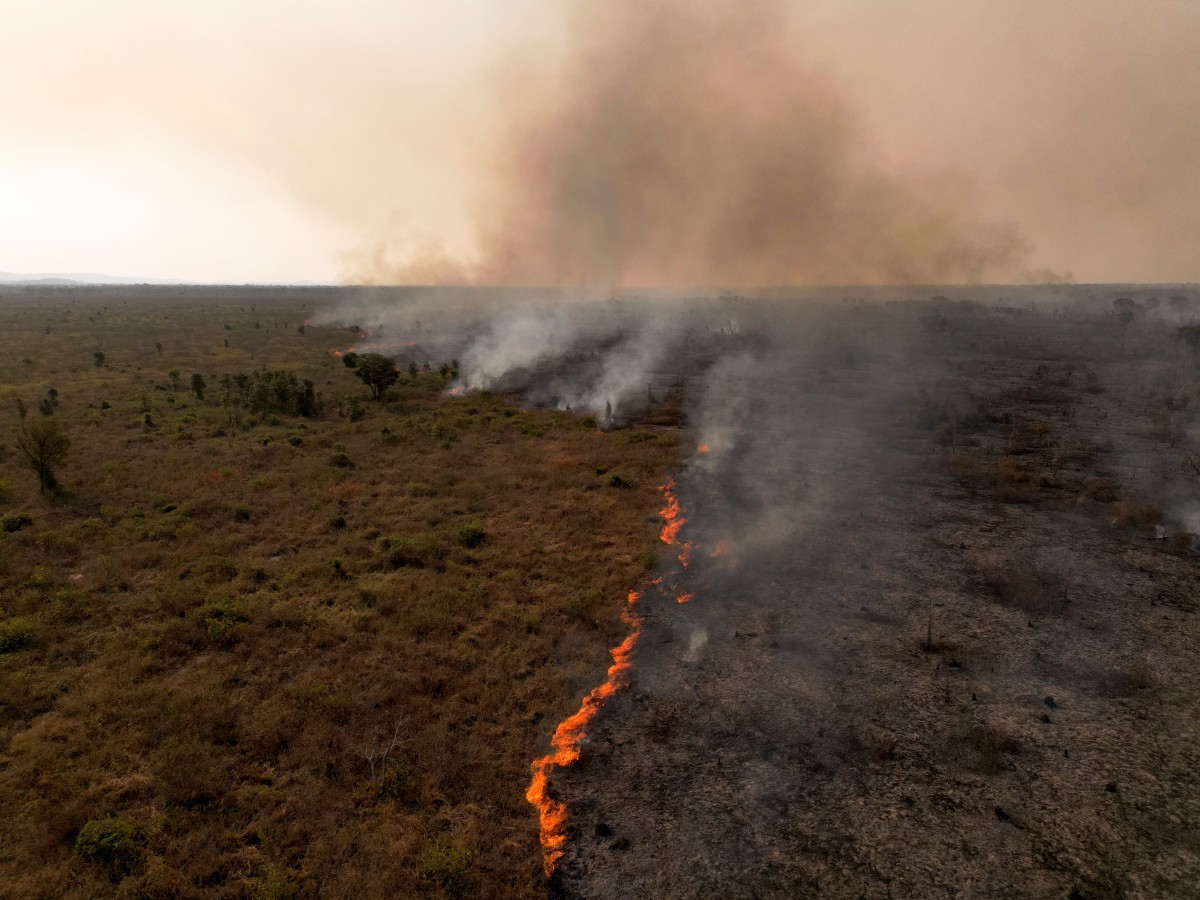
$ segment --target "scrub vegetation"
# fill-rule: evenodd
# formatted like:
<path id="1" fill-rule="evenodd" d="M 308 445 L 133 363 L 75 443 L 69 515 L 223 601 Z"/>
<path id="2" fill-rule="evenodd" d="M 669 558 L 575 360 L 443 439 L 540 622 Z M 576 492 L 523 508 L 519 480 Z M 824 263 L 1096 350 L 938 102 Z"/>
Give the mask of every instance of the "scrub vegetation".
<path id="1" fill-rule="evenodd" d="M 0 783 L 0 894 L 27 897 L 213 897 L 534 896 L 545 892 L 535 815 L 524 799 L 530 761 L 544 751 L 548 734 L 596 681 L 623 629 L 618 619 L 626 594 L 654 564 L 659 482 L 679 458 L 676 432 L 632 427 L 603 432 L 592 419 L 562 412 L 522 410 L 502 396 L 447 397 L 450 360 L 398 360 L 399 374 L 382 391 L 331 352 L 354 344 L 354 330 L 314 327 L 304 321 L 327 298 L 320 289 L 7 288 L 0 292 L 0 416 L 5 423 L 0 456 Z M 59 434 L 46 470 L 31 464 L 22 434 Z"/>

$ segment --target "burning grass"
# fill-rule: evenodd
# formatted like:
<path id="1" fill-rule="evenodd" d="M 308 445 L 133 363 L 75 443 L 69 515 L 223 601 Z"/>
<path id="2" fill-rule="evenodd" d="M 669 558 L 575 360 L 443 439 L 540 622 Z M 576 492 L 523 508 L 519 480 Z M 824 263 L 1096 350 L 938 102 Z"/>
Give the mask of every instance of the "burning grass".
<path id="1" fill-rule="evenodd" d="M 56 496 L 39 494 L 34 478 L 0 453 L 4 552 L 0 561 L 0 800 L 15 813 L 0 824 L 0 879 L 15 896 L 169 896 L 536 896 L 545 891 L 535 817 L 522 797 L 531 761 L 543 750 L 547 724 L 568 715 L 621 635 L 620 598 L 647 576 L 659 528 L 657 486 L 678 458 L 675 434 L 602 432 L 571 416 L 521 411 L 492 397 L 443 398 L 439 370 L 401 376 L 387 404 L 365 400 L 357 417 L 338 417 L 334 401 L 312 420 L 280 416 L 231 423 L 226 409 L 170 387 L 169 369 L 202 373 L 210 385 L 226 373 L 266 365 L 312 381 L 327 401 L 367 390 L 330 350 L 353 337 L 297 325 L 310 315 L 304 296 L 213 291 L 201 305 L 176 297 L 135 302 L 116 292 L 63 293 L 0 306 L 2 405 L 57 392 L 56 416 L 75 440 Z M 111 830 L 123 843 L 119 859 L 94 850 Z M 104 347 L 106 365 L 93 365 L 91 347 Z M 598 471 L 623 475 L 620 489 Z M 328 464 L 339 453 L 355 466 Z"/>
<path id="2" fill-rule="evenodd" d="M 551 789 L 550 780 L 555 770 L 572 765 L 579 760 L 582 746 L 589 726 L 609 698 L 629 685 L 633 670 L 632 657 L 642 632 L 642 618 L 636 610 L 644 590 L 629 592 L 622 620 L 630 630 L 621 643 L 611 650 L 612 663 L 608 668 L 605 680 L 586 695 L 577 711 L 559 724 L 551 740 L 551 752 L 532 762 L 532 776 L 525 798 L 538 811 L 544 870 L 547 876 L 552 875 L 567 843 L 568 811 L 566 805 L 555 797 Z M 686 521 L 673 482 L 668 482 L 660 488 L 665 503 L 659 513 L 664 523 L 660 532 L 661 542 L 678 549 L 678 563 L 685 568 L 692 544 L 679 540 L 679 533 Z M 678 593 L 677 603 L 685 603 L 692 599 L 692 594 Z M 662 585 L 665 576 L 653 578 L 646 588 Z"/>

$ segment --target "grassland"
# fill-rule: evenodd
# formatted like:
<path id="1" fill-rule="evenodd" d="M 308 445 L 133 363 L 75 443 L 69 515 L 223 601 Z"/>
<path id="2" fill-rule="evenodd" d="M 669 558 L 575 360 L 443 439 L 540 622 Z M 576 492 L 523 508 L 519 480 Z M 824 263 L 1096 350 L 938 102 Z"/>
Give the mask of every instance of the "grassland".
<path id="1" fill-rule="evenodd" d="M 626 592 L 654 565 L 656 486 L 679 457 L 674 432 L 631 428 L 602 433 L 590 420 L 564 413 L 524 411 L 492 395 L 446 398 L 439 361 L 400 380 L 382 404 L 331 351 L 355 342 L 352 332 L 303 324 L 328 295 L 319 291 L 5 288 L 0 295 L 0 505 L 7 529 L 0 536 L 0 897 L 214 897 L 535 896 L 545 891 L 534 815 L 523 799 L 531 760 L 602 669 Z M 311 418 L 222 407 L 221 377 L 280 368 L 314 382 L 323 408 Z M 31 423 L 52 416 L 72 439 L 57 491 L 43 493 L 16 449 L 19 398 Z M 208 385 L 203 400 L 188 388 L 195 373 Z"/>

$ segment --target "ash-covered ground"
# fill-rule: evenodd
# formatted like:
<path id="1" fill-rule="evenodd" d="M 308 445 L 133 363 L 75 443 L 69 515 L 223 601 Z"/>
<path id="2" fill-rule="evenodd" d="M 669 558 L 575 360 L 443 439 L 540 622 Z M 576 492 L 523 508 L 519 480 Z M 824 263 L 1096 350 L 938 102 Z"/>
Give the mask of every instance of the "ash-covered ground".
<path id="1" fill-rule="evenodd" d="M 424 299 L 376 316 L 368 331 L 411 334 L 459 353 L 465 389 L 520 390 L 529 402 L 569 406 L 616 427 L 674 390 L 701 451 L 678 477 L 693 564 L 682 574 L 664 552 L 665 590 L 647 591 L 633 683 L 598 716 L 577 765 L 554 773 L 551 791 L 568 806 L 570 843 L 552 882 L 569 897 L 1190 897 L 1200 884 L 1200 658 L 1196 612 L 1200 599 L 1200 350 L 1187 326 L 1200 304 L 1186 289 L 1079 287 L 889 291 L 713 298 L 662 297 L 586 303 L 551 297 L 461 305 Z"/>

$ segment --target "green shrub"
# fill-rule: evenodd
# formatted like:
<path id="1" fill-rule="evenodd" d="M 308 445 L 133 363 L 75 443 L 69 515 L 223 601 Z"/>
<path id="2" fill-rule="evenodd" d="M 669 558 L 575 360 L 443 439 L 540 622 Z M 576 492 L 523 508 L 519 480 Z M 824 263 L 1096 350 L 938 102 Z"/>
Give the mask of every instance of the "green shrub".
<path id="1" fill-rule="evenodd" d="M 407 492 L 410 496 L 417 497 L 431 497 L 435 495 L 435 490 L 433 486 L 423 482 L 409 482 L 406 487 Z"/>
<path id="2" fill-rule="evenodd" d="M 485 537 L 485 530 L 482 523 L 479 519 L 475 519 L 462 525 L 458 528 L 457 535 L 458 543 L 464 547 L 471 548 L 476 547 L 482 543 Z"/>
<path id="3" fill-rule="evenodd" d="M 428 842 L 421 855 L 422 876 L 426 881 L 439 886 L 450 896 L 461 896 L 469 893 L 471 889 L 471 855 L 461 837 L 457 835 L 443 834 Z"/>
<path id="4" fill-rule="evenodd" d="M 403 538 L 393 537 L 380 538 L 380 548 L 389 566 L 393 568 L 410 567 L 433 567 L 442 560 L 444 552 L 434 535 L 423 533 L 415 536 Z"/>
<path id="5" fill-rule="evenodd" d="M 242 409 L 257 415 L 279 414 L 311 418 L 320 411 L 321 404 L 313 382 L 309 380 L 299 381 L 294 374 L 285 370 L 264 370 L 225 376 L 219 381 L 222 392 L 221 404 L 234 419 Z"/>
<path id="6" fill-rule="evenodd" d="M 356 465 L 345 452 L 336 452 L 330 456 L 328 461 L 331 466 L 342 468 L 347 468 L 351 469 L 356 468 Z"/>
<path id="7" fill-rule="evenodd" d="M 209 577 L 215 580 L 231 580 L 237 576 L 238 572 L 237 566 L 226 557 L 208 554 L 198 558 L 193 570 L 197 575 Z"/>
<path id="8" fill-rule="evenodd" d="M 0 519 L 0 524 L 5 532 L 12 533 L 33 525 L 33 520 L 27 513 L 11 513 Z"/>
<path id="9" fill-rule="evenodd" d="M 225 596 L 216 596 L 208 599 L 199 607 L 192 611 L 192 617 L 204 626 L 210 641 L 214 643 L 224 643 L 238 623 L 251 620 L 249 613 L 237 598 Z"/>
<path id="10" fill-rule="evenodd" d="M 142 855 L 141 845 L 143 837 L 139 824 L 119 815 L 91 820 L 84 824 L 77 836 L 74 847 L 78 854 L 88 860 L 106 867 L 114 877 L 127 874 L 140 862 Z"/>
<path id="11" fill-rule="evenodd" d="M 247 880 L 244 885 L 246 896 L 251 900 L 284 900 L 294 895 L 295 891 L 289 880 L 286 872 L 272 867 L 263 875 Z"/>
<path id="12" fill-rule="evenodd" d="M 356 422 L 364 418 L 366 414 L 366 408 L 359 396 L 355 395 L 347 395 L 339 404 L 338 415 L 352 422 Z"/>
<path id="13" fill-rule="evenodd" d="M 0 654 L 18 651 L 36 645 L 38 638 L 36 621 L 26 617 L 15 617 L 0 623 Z"/>

